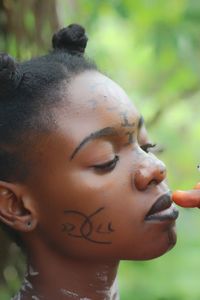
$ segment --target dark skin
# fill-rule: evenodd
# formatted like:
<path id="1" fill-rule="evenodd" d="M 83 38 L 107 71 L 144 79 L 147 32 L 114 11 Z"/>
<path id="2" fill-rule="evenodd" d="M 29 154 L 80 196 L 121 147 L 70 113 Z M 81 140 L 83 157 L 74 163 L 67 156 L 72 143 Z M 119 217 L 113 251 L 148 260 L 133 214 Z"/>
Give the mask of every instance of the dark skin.
<path id="1" fill-rule="evenodd" d="M 152 221 L 145 220 L 146 214 L 159 197 L 170 190 L 165 182 L 166 174 L 165 165 L 151 153 L 147 153 L 149 140 L 141 116 L 124 91 L 114 82 L 96 71 L 89 71 L 76 76 L 71 83 L 66 95 L 71 101 L 67 105 L 67 98 L 62 100 L 61 104 L 54 110 L 57 129 L 49 134 L 40 134 L 33 150 L 29 149 L 27 156 L 31 163 L 31 172 L 24 183 L 14 183 L 0 182 L 0 219 L 20 233 L 27 248 L 28 262 L 28 273 L 26 278 L 30 284 L 26 285 L 20 299 L 46 299 L 50 300 L 61 299 L 92 299 L 96 300 L 111 299 L 117 299 L 118 291 L 114 285 L 120 259 L 141 260 L 154 258 L 160 256 L 173 247 L 176 241 L 175 226 L 174 220 Z M 63 83 L 63 92 L 66 84 Z"/>

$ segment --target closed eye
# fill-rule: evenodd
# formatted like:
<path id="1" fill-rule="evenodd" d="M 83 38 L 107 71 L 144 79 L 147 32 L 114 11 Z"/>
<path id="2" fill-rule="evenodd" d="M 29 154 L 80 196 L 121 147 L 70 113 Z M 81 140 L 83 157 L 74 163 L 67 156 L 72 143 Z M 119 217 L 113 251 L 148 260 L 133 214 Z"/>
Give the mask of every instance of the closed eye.
<path id="1" fill-rule="evenodd" d="M 109 172 L 113 170 L 116 166 L 118 161 L 119 161 L 119 156 L 117 155 L 115 155 L 114 159 L 111 160 L 102 164 L 100 164 L 92 166 L 95 170 L 105 172 Z"/>
<path id="2" fill-rule="evenodd" d="M 145 144 L 140 146 L 141 149 L 147 153 L 151 152 L 149 150 L 156 147 L 156 144 L 148 143 Z"/>

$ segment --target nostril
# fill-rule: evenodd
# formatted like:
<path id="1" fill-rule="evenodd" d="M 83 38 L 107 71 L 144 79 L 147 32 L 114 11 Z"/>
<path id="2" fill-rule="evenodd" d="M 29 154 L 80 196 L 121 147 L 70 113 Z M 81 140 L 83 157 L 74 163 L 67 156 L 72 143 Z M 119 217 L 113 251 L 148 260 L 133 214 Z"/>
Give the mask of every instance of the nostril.
<path id="1" fill-rule="evenodd" d="M 161 175 L 165 175 L 166 173 L 166 168 L 162 168 L 161 170 L 160 168 L 160 173 Z"/>
<path id="2" fill-rule="evenodd" d="M 166 176 L 166 172 L 167 174 L 166 168 L 162 168 L 160 171 L 159 176 L 158 177 L 161 182 Z"/>
<path id="3" fill-rule="evenodd" d="M 148 184 L 148 185 L 152 185 L 150 184 L 154 185 L 152 184 L 156 185 L 160 182 L 159 181 L 155 179 L 152 179 Z"/>
<path id="4" fill-rule="evenodd" d="M 134 184 L 137 189 L 141 191 L 146 189 L 151 185 L 157 185 L 163 181 L 165 179 L 166 175 L 166 169 L 164 165 L 158 161 L 155 165 L 155 163 L 150 165 L 149 164 L 137 170 L 134 175 Z"/>

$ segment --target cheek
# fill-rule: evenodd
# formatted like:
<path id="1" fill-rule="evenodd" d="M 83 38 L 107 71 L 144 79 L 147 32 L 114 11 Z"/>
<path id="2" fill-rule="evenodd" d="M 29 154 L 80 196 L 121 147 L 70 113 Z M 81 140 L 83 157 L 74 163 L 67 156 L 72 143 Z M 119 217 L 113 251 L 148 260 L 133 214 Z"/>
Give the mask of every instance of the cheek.
<path id="1" fill-rule="evenodd" d="M 117 172 L 113 171 L 113 172 L 106 174 L 102 175 L 98 175 L 94 173 L 90 172 L 84 172 L 77 174 L 76 179 L 74 177 L 71 181 L 71 194 L 74 200 L 73 199 L 72 203 L 78 203 L 82 209 L 87 211 L 90 207 L 94 209 L 102 206 L 108 208 L 110 207 L 118 209 L 123 203 L 123 198 L 125 194 L 130 196 L 131 190 L 131 176 L 121 176 L 121 172 Z M 75 182 L 79 182 L 79 188 L 76 187 Z"/>
<path id="2" fill-rule="evenodd" d="M 91 216 L 92 221 L 96 224 L 103 224 L 104 230 L 108 229 L 109 225 L 114 231 L 114 236 L 129 231 L 139 232 L 141 229 L 141 222 L 143 221 L 145 209 L 144 202 L 140 201 L 137 201 L 137 193 L 135 196 L 132 189 L 130 176 L 121 176 L 119 181 L 118 174 L 114 175 L 97 176 L 89 174 L 86 177 L 86 174 L 79 175 L 79 199 L 77 196 L 77 189 L 74 193 L 70 208 L 74 208 L 87 215 L 87 216 Z"/>
<path id="3" fill-rule="evenodd" d="M 45 185 L 38 186 L 37 192 L 37 196 L 40 236 L 50 244 L 52 243 L 59 251 L 63 251 L 69 255 L 88 257 L 92 255 L 95 257 L 104 255 L 113 255 L 113 251 L 120 253 L 124 251 L 124 247 L 132 246 L 130 247 L 135 248 L 140 241 L 140 237 L 142 234 L 142 212 L 144 208 L 141 201 L 137 201 L 131 187 L 130 178 L 130 173 L 124 169 L 119 172 L 115 172 L 106 175 L 100 176 L 90 172 L 83 172 L 71 173 L 69 177 L 59 175 L 59 181 L 49 176 L 45 182 Z"/>
<path id="4" fill-rule="evenodd" d="M 118 220 L 122 217 L 121 224 L 135 220 L 135 222 L 142 220 L 146 210 L 144 201 L 137 201 L 141 197 L 137 191 L 133 189 L 132 182 L 132 175 L 130 165 L 130 163 L 126 165 L 117 167 L 117 169 L 110 173 L 102 175 L 98 175 L 90 171 L 87 171 L 74 173 L 70 180 L 70 201 L 66 205 L 66 209 L 74 208 L 78 209 L 82 212 L 89 214 L 94 213 L 98 208 L 103 208 L 103 216 L 105 215 L 107 219 Z M 76 182 L 79 183 L 77 188 Z"/>

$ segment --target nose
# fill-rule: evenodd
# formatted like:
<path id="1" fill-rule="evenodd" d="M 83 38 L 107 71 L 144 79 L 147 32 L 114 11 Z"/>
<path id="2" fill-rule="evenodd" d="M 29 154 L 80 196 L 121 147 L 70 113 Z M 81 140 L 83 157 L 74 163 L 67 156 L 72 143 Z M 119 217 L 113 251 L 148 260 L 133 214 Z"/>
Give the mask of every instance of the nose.
<path id="1" fill-rule="evenodd" d="M 139 191 L 143 191 L 147 189 L 150 185 L 154 184 L 157 185 L 163 181 L 166 177 L 166 168 L 164 163 L 158 159 L 154 157 L 148 157 L 139 165 L 134 175 L 134 182 L 135 186 Z"/>

